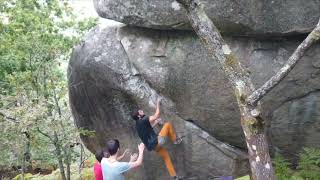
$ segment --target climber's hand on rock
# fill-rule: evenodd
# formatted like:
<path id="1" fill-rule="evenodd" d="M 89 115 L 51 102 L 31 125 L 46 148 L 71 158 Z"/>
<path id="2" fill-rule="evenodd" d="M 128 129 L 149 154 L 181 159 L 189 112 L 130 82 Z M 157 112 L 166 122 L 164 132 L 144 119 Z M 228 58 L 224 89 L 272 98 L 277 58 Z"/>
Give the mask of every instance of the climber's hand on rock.
<path id="1" fill-rule="evenodd" d="M 160 104 L 162 100 L 162 97 L 158 97 L 157 100 L 157 104 Z"/>
<path id="2" fill-rule="evenodd" d="M 146 146 L 142 143 L 141 142 L 138 146 L 139 152 L 140 152 L 144 151 L 145 147 Z"/>

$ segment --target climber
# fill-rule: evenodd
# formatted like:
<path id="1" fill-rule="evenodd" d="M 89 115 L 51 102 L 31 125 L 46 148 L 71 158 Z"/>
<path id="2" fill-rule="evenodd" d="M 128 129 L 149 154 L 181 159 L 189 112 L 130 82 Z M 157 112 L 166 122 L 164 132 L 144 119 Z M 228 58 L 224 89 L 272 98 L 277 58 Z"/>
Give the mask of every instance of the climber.
<path id="1" fill-rule="evenodd" d="M 176 180 L 181 178 L 176 174 L 176 173 L 167 150 L 163 147 L 167 137 L 169 137 L 171 141 L 175 144 L 179 144 L 182 142 L 182 138 L 177 138 L 176 134 L 171 123 L 164 123 L 162 128 L 158 136 L 153 129 L 154 126 L 159 123 L 160 124 L 162 120 L 158 117 L 160 117 L 160 103 L 161 99 L 158 99 L 157 101 L 155 114 L 151 116 L 146 116 L 143 111 L 144 110 L 136 110 L 132 112 L 132 118 L 135 120 L 136 124 L 136 129 L 140 138 L 145 145 L 149 152 L 150 151 L 155 150 L 163 159 L 167 168 L 168 171 L 171 177 Z"/>
<path id="2" fill-rule="evenodd" d="M 129 170 L 139 166 L 142 165 L 143 157 L 143 152 L 145 148 L 144 144 L 141 142 L 138 146 L 139 153 L 138 158 L 134 154 L 130 156 L 130 161 L 128 162 L 119 162 L 118 160 L 118 156 L 120 148 L 120 144 L 118 140 L 116 139 L 112 139 L 107 142 L 107 146 L 106 148 L 110 156 L 107 158 L 102 158 L 101 163 L 103 178 L 103 180 L 124 180 L 124 178 L 123 173 L 127 172 Z"/>

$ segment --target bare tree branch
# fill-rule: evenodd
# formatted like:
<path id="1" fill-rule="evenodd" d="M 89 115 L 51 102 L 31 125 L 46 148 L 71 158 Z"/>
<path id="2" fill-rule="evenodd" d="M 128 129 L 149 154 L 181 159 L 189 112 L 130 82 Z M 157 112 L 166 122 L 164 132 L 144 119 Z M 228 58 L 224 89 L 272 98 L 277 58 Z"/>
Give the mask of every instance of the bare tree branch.
<path id="1" fill-rule="evenodd" d="M 60 119 L 62 115 L 61 108 L 59 104 L 59 103 L 56 92 L 54 87 L 56 86 L 53 86 L 52 91 L 53 89 L 53 94 L 55 105 L 58 111 L 59 117 Z M 52 85 L 54 85 L 54 82 L 52 78 L 50 78 Z"/>
<path id="2" fill-rule="evenodd" d="M 57 96 L 57 94 L 54 87 L 56 86 L 54 86 L 54 82 L 51 76 L 50 81 L 51 79 L 51 83 L 53 86 L 52 90 L 53 92 L 53 96 L 55 104 L 55 108 L 57 109 L 60 121 L 59 122 L 60 127 L 61 125 L 63 135 L 63 139 L 65 139 L 66 135 L 66 133 L 64 125 L 63 126 L 62 121 L 61 119 L 63 115 L 62 112 L 61 108 L 59 104 L 59 100 Z"/>
<path id="3" fill-rule="evenodd" d="M 37 131 L 41 134 L 48 138 L 51 142 L 55 142 L 54 141 L 50 135 L 46 133 L 45 133 L 42 131 L 41 131 L 39 127 L 37 127 Z"/>
<path id="4" fill-rule="evenodd" d="M 0 111 L 0 116 L 1 116 L 5 117 L 3 118 L 11 122 L 15 123 L 19 123 L 20 122 L 16 119 L 12 117 L 8 116 L 5 114 L 1 112 Z"/>
<path id="5" fill-rule="evenodd" d="M 320 39 L 320 18 L 319 21 L 315 28 L 307 37 L 297 48 L 291 56 L 283 67 L 279 70 L 277 74 L 276 74 L 272 77 L 263 85 L 252 93 L 247 99 L 247 103 L 253 106 L 256 106 L 257 102 L 261 99 L 269 92 L 278 84 L 280 83 L 282 79 L 288 75 L 290 71 L 294 68 L 297 63 L 305 53 L 309 47 L 315 43 L 316 41 Z"/>
<path id="6" fill-rule="evenodd" d="M 86 156 L 83 146 L 82 142 L 81 144 L 80 142 L 81 154 L 79 168 L 79 173 L 83 167 L 84 162 L 89 159 L 89 156 Z M 83 155 L 85 158 L 82 160 Z M 81 174 L 80 172 L 79 174 Z"/>

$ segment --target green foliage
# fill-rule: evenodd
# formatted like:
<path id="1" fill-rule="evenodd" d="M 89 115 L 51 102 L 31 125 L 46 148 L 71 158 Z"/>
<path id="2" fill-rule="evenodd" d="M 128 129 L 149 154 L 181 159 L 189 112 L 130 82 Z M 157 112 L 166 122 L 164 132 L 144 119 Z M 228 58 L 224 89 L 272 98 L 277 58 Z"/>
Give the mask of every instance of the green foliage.
<path id="1" fill-rule="evenodd" d="M 306 179 L 311 180 L 318 180 L 320 176 L 320 149 L 318 148 L 304 148 L 302 152 L 300 153 L 298 166 L 296 170 L 294 170 L 290 169 L 290 163 L 287 162 L 280 154 L 276 154 L 275 159 L 274 157 L 273 162 L 275 169 L 277 178 L 280 180 L 302 180 Z"/>
<path id="2" fill-rule="evenodd" d="M 75 158 L 76 154 L 73 149 L 68 148 L 73 144 L 79 141 L 78 132 L 74 125 L 68 104 L 66 75 L 66 71 L 65 67 L 68 61 L 72 47 L 79 41 L 82 35 L 96 23 L 96 19 L 77 20 L 72 9 L 67 2 L 55 0 L 46 1 L 40 0 L 0 0 L 0 108 L 0 165 L 21 165 L 25 160 L 28 166 L 32 160 L 50 165 L 57 164 L 56 146 L 62 149 L 61 156 L 65 157 L 67 154 L 71 153 L 71 159 Z M 31 159 L 24 154 L 30 154 Z"/>
<path id="3" fill-rule="evenodd" d="M 300 159 L 299 164 L 297 168 L 299 172 L 299 175 L 304 179 L 311 179 L 311 180 L 320 178 L 320 148 L 305 148 L 304 147 L 303 152 L 300 153 Z"/>
<path id="4" fill-rule="evenodd" d="M 36 180 L 62 180 L 62 179 L 60 175 L 60 171 L 58 169 L 50 174 L 46 175 L 38 175 L 40 174 L 32 175 L 28 176 L 29 179 Z M 93 168 L 91 167 L 89 168 L 83 168 L 81 172 L 81 180 L 94 180 L 95 178 L 93 172 Z M 73 165 L 71 169 L 71 180 L 80 180 L 80 175 L 78 172 L 78 171 L 77 167 Z M 15 177 L 15 179 L 20 180 L 21 175 L 19 175 Z M 27 180 L 27 178 L 24 179 Z"/>
<path id="5" fill-rule="evenodd" d="M 85 164 L 84 167 L 93 167 L 95 162 L 96 162 L 96 159 L 94 155 L 91 156 L 87 159 Z"/>
<path id="6" fill-rule="evenodd" d="M 236 179 L 234 180 L 250 180 L 250 177 L 251 176 L 247 175 Z"/>
<path id="7" fill-rule="evenodd" d="M 290 163 L 285 160 L 281 154 L 277 153 L 276 152 L 274 160 L 273 161 L 274 166 L 277 178 L 280 180 L 285 180 L 290 179 L 293 174 L 293 170 L 290 169 Z"/>
<path id="8" fill-rule="evenodd" d="M 30 173 L 26 173 L 28 174 L 24 174 L 24 180 L 31 180 L 32 178 L 32 174 Z M 22 179 L 22 175 L 20 174 L 18 175 L 11 180 L 21 180 Z"/>
<path id="9" fill-rule="evenodd" d="M 77 21 L 71 9 L 67 3 L 62 4 L 57 0 L 48 1 L 32 0 L 1 0 L 0 5 L 3 9 L 3 14 L 1 19 L 7 19 L 8 23 L 0 20 L 0 93 L 5 94 L 14 93 L 15 84 L 28 81 L 25 88 L 36 86 L 40 69 L 48 64 L 57 66 L 49 61 L 59 61 L 68 59 L 70 50 L 83 34 L 87 30 L 95 24 L 96 20 L 92 19 L 84 21 Z"/>
<path id="10" fill-rule="evenodd" d="M 96 135 L 95 131 L 88 130 L 83 128 L 78 128 L 78 130 L 79 134 L 87 137 L 94 137 Z"/>
<path id="11" fill-rule="evenodd" d="M 84 170 L 83 168 L 82 175 L 81 179 L 84 180 L 94 180 L 95 179 L 92 168 L 85 168 Z"/>

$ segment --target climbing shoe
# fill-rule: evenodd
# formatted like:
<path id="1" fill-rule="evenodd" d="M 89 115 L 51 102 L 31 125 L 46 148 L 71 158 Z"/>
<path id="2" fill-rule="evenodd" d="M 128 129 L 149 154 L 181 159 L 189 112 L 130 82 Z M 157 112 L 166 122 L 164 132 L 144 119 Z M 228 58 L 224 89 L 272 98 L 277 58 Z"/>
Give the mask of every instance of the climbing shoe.
<path id="1" fill-rule="evenodd" d="M 182 140 L 183 140 L 182 137 L 177 137 L 175 141 L 172 143 L 176 145 L 181 144 Z"/>
<path id="2" fill-rule="evenodd" d="M 174 175 L 173 180 L 182 180 L 184 179 L 180 176 L 175 176 Z"/>

